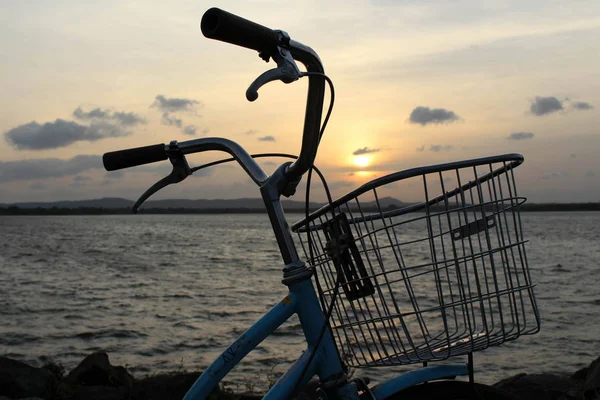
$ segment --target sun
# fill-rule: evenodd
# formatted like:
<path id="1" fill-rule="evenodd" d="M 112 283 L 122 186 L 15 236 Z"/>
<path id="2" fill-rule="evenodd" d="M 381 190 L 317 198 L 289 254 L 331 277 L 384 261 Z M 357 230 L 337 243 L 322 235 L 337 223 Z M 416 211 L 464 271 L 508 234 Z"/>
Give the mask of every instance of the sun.
<path id="1" fill-rule="evenodd" d="M 361 167 L 365 167 L 369 165 L 370 161 L 370 157 L 365 155 L 361 155 L 359 156 L 355 156 L 353 159 L 353 163 L 357 166 Z"/>

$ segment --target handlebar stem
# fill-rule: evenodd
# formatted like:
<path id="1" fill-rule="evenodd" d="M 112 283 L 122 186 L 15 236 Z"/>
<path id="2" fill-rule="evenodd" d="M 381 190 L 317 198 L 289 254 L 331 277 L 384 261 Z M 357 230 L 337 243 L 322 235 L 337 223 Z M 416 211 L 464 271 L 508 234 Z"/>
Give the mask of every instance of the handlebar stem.
<path id="1" fill-rule="evenodd" d="M 308 75 L 309 84 L 303 134 L 302 145 L 298 159 L 286 169 L 285 175 L 290 182 L 299 182 L 300 178 L 312 167 L 317 151 L 320 139 L 320 131 L 325 88 L 325 79 L 317 75 Z M 316 52 L 311 48 L 293 40 L 289 41 L 289 49 L 294 59 L 304 64 L 308 72 L 324 73 L 324 69 L 320 59 Z"/>
<path id="2" fill-rule="evenodd" d="M 285 175 L 286 171 L 290 169 L 291 163 L 284 163 L 274 172 L 266 183 L 259 188 L 265 205 L 278 246 L 285 264 L 288 265 L 299 263 L 300 259 L 291 234 L 284 212 L 281 202 L 281 194 L 285 189 L 281 186 L 289 182 Z"/>

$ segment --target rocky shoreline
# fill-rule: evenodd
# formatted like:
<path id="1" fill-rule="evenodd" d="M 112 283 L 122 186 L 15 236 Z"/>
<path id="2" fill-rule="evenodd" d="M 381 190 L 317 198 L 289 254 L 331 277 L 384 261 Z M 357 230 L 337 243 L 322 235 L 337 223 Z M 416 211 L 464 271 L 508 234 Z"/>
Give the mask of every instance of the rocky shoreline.
<path id="1" fill-rule="evenodd" d="M 124 367 L 111 365 L 107 353 L 97 352 L 89 355 L 75 368 L 67 374 L 60 364 L 49 363 L 39 368 L 5 357 L 0 357 L 0 400 L 26 399 L 31 400 L 165 400 L 181 400 L 201 372 L 181 372 L 151 376 L 136 380 Z M 501 381 L 494 385 L 518 396 L 524 400 L 589 400 L 600 399 L 600 356 L 587 367 L 570 374 L 542 373 L 534 374 L 519 374 Z M 259 393 L 234 393 L 227 389 L 219 388 L 209 398 L 213 400 L 253 400 L 263 398 Z M 317 397 L 307 391 L 297 398 L 312 399 Z"/>

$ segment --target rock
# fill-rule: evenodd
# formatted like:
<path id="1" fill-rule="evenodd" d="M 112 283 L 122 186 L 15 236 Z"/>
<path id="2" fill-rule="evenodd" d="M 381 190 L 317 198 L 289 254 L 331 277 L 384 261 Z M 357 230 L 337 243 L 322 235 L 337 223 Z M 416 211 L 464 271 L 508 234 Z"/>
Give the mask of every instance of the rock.
<path id="1" fill-rule="evenodd" d="M 596 399 L 600 398 L 600 357 L 591 363 L 588 369 L 583 386 L 583 399 Z"/>
<path id="2" fill-rule="evenodd" d="M 68 400 L 128 400 L 132 398 L 127 388 L 123 386 L 118 387 L 110 386 L 79 386 L 68 396 Z"/>
<path id="3" fill-rule="evenodd" d="M 571 379 L 577 380 L 580 381 L 584 381 L 587 375 L 589 368 L 590 367 L 586 367 L 576 371 L 575 373 L 571 375 Z"/>
<path id="4" fill-rule="evenodd" d="M 200 375 L 200 372 L 192 372 L 173 375 L 168 374 L 149 377 L 135 382 L 132 391 L 132 398 L 136 399 L 155 400 L 163 399 L 166 400 L 181 400 L 189 389 Z"/>
<path id="5" fill-rule="evenodd" d="M 522 373 L 503 380 L 493 385 L 512 393 L 524 399 L 533 400 L 560 400 L 572 398 L 570 393 L 574 390 L 577 390 L 577 381 L 562 375 L 546 373 L 538 374 L 528 374 Z"/>
<path id="6" fill-rule="evenodd" d="M 124 367 L 118 366 L 112 366 L 109 361 L 108 355 L 104 352 L 97 352 L 89 355 L 74 369 L 69 373 L 65 379 L 66 384 L 72 386 L 82 385 L 91 386 L 108 386 L 117 387 L 121 386 L 130 387 L 133 383 L 133 377 L 128 373 Z"/>
<path id="7" fill-rule="evenodd" d="M 53 368 L 36 368 L 8 358 L 0 357 L 0 400 L 59 400 L 180 400 L 200 375 L 198 372 L 156 375 L 135 381 L 125 368 L 111 365 L 107 353 L 99 352 L 88 356 L 62 380 L 64 369 L 59 363 Z M 588 366 L 577 371 L 571 375 L 547 373 L 533 374 L 522 373 L 498 382 L 494 386 L 511 393 L 525 400 L 600 400 L 600 357 Z M 217 388 L 209 398 L 221 400 L 259 400 L 263 396 L 254 392 L 244 393 L 233 393 L 229 390 Z M 315 390 L 317 386 L 317 381 L 312 381 L 298 393 L 293 400 L 311 400 L 316 398 Z"/>
<path id="8" fill-rule="evenodd" d="M 54 375 L 45 369 L 33 367 L 21 362 L 0 356 L 0 396 L 6 396 L 9 398 L 43 397 L 47 390 L 55 383 L 55 379 Z"/>
<path id="9" fill-rule="evenodd" d="M 22 398 L 18 400 L 45 400 L 39 397 L 28 397 L 26 398 Z M 0 400 L 14 400 L 12 399 L 4 396 L 0 396 Z"/>
<path id="10" fill-rule="evenodd" d="M 45 400 L 39 397 L 28 397 L 26 398 L 22 398 L 18 400 Z M 0 400 L 14 400 L 12 399 L 4 396 L 0 396 Z"/>

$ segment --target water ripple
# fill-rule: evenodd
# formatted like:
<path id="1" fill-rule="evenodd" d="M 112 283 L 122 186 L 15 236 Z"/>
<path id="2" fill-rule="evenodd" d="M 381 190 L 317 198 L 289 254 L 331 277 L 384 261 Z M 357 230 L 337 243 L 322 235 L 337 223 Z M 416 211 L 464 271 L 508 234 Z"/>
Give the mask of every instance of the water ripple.
<path id="1" fill-rule="evenodd" d="M 111 363 L 129 366 L 136 374 L 170 372 L 178 368 L 199 369 L 209 364 L 254 322 L 285 295 L 286 289 L 281 283 L 281 262 L 266 215 L 144 215 L 135 216 L 2 217 L 0 231 L 0 354 L 33 363 L 49 357 L 71 368 L 93 350 L 110 351 Z M 543 322 L 541 333 L 476 355 L 479 381 L 491 382 L 520 371 L 573 370 L 586 366 L 597 353 L 597 334 L 600 330 L 600 319 L 597 283 L 600 276 L 598 244 L 600 213 L 525 213 L 522 220 L 529 238 L 528 255 Z M 275 365 L 289 364 L 305 350 L 298 319 L 294 317 L 251 353 L 246 364 L 232 372 L 229 381 L 242 383 L 244 370 L 255 376 L 267 376 Z M 375 376 L 386 379 L 394 371 L 376 370 Z M 414 253 L 412 257 L 425 257 L 424 253 Z"/>

